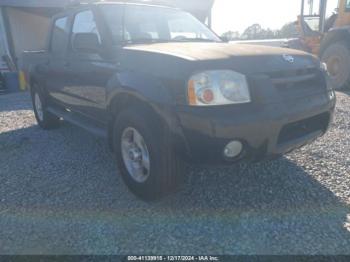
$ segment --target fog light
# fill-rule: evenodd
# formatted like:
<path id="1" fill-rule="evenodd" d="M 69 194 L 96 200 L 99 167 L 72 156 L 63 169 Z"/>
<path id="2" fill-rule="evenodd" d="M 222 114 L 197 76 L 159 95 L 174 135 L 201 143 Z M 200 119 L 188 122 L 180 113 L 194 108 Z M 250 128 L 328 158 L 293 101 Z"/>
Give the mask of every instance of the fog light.
<path id="1" fill-rule="evenodd" d="M 224 152 L 225 157 L 230 158 L 234 158 L 240 155 L 243 149 L 243 146 L 241 142 L 237 141 L 232 141 L 225 147 Z"/>
<path id="2" fill-rule="evenodd" d="M 321 70 L 325 72 L 328 72 L 328 67 L 326 63 L 322 62 L 321 61 L 320 66 Z"/>
<path id="3" fill-rule="evenodd" d="M 335 92 L 332 90 L 328 92 L 328 95 L 330 100 L 334 100 L 335 98 Z"/>

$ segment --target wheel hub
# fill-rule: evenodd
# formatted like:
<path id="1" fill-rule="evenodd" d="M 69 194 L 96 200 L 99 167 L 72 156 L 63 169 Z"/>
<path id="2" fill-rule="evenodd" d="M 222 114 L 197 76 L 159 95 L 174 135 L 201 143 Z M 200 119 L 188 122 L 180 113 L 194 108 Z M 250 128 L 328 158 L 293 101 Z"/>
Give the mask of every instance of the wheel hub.
<path id="1" fill-rule="evenodd" d="M 121 146 L 122 158 L 125 166 L 129 174 L 136 182 L 143 183 L 147 180 L 150 174 L 150 161 L 149 152 L 146 144 L 141 134 L 134 128 L 129 127 L 125 129 L 122 135 L 121 140 Z"/>
<path id="2" fill-rule="evenodd" d="M 142 160 L 142 154 L 141 149 L 136 146 L 138 145 L 132 145 L 132 146 L 129 151 L 129 158 L 134 162 L 138 162 Z"/>
<path id="3" fill-rule="evenodd" d="M 328 64 L 329 67 L 328 68 L 329 71 L 332 76 L 335 76 L 339 74 L 340 64 L 340 59 L 337 57 L 331 57 L 333 58 L 329 59 Z"/>

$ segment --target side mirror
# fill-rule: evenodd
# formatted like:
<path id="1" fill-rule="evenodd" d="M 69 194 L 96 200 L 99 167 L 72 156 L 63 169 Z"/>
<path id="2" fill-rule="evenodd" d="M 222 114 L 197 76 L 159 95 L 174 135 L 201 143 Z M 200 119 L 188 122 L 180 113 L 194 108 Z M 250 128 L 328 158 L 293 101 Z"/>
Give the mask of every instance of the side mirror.
<path id="1" fill-rule="evenodd" d="M 74 35 L 73 44 L 73 49 L 80 52 L 89 53 L 98 53 L 100 50 L 100 42 L 98 37 L 97 34 L 93 33 L 77 33 Z"/>

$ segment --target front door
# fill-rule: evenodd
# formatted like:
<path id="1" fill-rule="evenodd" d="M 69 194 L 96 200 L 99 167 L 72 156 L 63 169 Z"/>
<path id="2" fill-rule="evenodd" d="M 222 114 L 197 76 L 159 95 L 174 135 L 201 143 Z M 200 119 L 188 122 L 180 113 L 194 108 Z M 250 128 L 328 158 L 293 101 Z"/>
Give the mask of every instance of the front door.
<path id="1" fill-rule="evenodd" d="M 102 37 L 96 21 L 95 16 L 92 10 L 86 9 L 76 13 L 73 22 L 69 52 L 67 59 L 66 65 L 68 73 L 65 89 L 70 95 L 73 102 L 72 106 L 72 110 L 82 114 L 99 122 L 106 123 L 107 119 L 106 109 L 107 105 L 107 92 L 106 88 L 109 80 L 116 71 L 115 65 L 102 54 L 107 50 L 102 50 L 103 46 L 102 41 Z M 95 33 L 98 39 L 101 49 L 100 51 L 92 52 L 85 52 L 74 48 L 74 41 L 75 35 L 80 33 Z"/>

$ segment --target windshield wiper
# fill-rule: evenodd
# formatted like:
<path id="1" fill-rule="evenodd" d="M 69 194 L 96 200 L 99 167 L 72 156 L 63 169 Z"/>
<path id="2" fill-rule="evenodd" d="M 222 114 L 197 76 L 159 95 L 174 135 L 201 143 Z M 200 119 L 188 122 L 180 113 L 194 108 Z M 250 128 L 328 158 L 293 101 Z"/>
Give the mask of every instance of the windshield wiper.
<path id="1" fill-rule="evenodd" d="M 198 38 L 185 38 L 177 40 L 179 42 L 219 42 L 221 41 L 212 40 L 214 39 Z"/>
<path id="2" fill-rule="evenodd" d="M 190 42 L 221 42 L 216 40 L 201 38 L 191 38 L 173 39 L 158 39 L 142 38 L 138 38 L 136 39 L 126 40 L 121 43 L 126 44 L 136 44 L 155 43 L 163 43 Z"/>
<path id="3" fill-rule="evenodd" d="M 141 38 L 137 39 L 127 40 L 123 41 L 123 44 L 135 44 L 152 43 L 160 43 L 175 42 L 174 40 L 168 39 L 156 39 L 144 38 Z"/>

